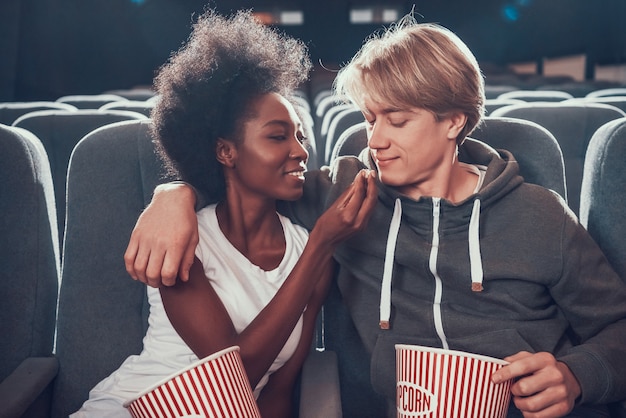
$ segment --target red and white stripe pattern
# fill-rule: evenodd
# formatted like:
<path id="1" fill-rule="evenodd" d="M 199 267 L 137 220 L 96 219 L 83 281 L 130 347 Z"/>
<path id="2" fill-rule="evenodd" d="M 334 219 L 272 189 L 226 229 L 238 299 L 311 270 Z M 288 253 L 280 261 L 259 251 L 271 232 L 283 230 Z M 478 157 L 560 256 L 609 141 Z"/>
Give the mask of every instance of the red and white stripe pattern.
<path id="1" fill-rule="evenodd" d="M 208 360 L 178 375 L 132 402 L 127 406 L 133 418 L 170 418 L 190 416 L 199 416 L 209 418 L 260 418 L 260 413 L 240 357 L 238 347 L 232 347 L 221 352 L 219 356 L 209 356 Z"/>
<path id="2" fill-rule="evenodd" d="M 506 363 L 501 360 L 446 350 L 406 345 L 396 345 L 397 418 L 415 417 L 433 418 L 505 418 L 511 395 L 510 390 L 511 380 L 497 385 L 491 382 L 491 375 Z"/>

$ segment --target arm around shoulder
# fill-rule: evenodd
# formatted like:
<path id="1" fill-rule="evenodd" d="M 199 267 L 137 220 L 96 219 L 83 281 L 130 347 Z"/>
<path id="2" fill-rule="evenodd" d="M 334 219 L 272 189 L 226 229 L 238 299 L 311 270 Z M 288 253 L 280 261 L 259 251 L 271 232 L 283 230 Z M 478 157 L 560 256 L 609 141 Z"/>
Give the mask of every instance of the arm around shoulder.
<path id="1" fill-rule="evenodd" d="M 184 183 L 177 182 L 158 185 L 151 202 L 140 216 L 133 230 L 124 258 L 127 271 L 135 279 L 154 287 L 159 287 L 163 285 L 173 285 L 178 277 L 183 280 L 187 280 L 198 240 L 197 220 L 194 208 L 196 201 L 196 195 L 192 188 Z"/>

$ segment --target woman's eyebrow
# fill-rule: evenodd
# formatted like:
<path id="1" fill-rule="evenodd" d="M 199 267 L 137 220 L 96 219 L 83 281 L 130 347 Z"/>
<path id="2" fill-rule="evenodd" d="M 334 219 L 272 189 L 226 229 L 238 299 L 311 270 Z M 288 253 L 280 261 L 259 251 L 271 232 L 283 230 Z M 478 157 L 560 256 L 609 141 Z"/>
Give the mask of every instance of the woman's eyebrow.
<path id="1" fill-rule="evenodd" d="M 266 127 L 274 125 L 278 125 L 286 129 L 289 129 L 294 126 L 294 124 L 290 121 L 279 119 L 274 119 L 269 121 L 262 125 L 262 127 Z M 303 125 L 302 122 L 297 122 L 295 125 L 295 130 L 297 131 L 303 129 Z"/>
<path id="2" fill-rule="evenodd" d="M 273 119 L 275 120 L 271 120 L 263 124 L 263 128 L 264 127 L 272 125 L 279 125 L 284 127 L 287 128 L 291 125 L 291 123 L 284 120 L 278 119 Z"/>

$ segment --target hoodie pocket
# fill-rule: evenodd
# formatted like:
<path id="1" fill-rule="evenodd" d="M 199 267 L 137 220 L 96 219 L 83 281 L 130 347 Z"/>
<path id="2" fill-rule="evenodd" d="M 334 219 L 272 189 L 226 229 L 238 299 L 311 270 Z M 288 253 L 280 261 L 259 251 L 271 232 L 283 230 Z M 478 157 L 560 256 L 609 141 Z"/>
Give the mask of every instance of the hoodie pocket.
<path id="1" fill-rule="evenodd" d="M 448 341 L 450 349 L 484 355 L 500 359 L 517 353 L 521 351 L 527 351 L 531 353 L 535 351 L 529 343 L 514 329 L 503 329 L 495 331 L 477 334 L 460 338 L 449 338 Z"/>

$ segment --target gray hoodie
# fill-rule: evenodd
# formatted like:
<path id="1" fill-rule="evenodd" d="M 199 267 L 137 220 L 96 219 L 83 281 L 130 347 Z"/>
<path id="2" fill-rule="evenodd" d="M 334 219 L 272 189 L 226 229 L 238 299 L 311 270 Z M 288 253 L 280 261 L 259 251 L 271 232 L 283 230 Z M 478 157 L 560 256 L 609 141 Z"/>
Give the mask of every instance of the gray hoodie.
<path id="1" fill-rule="evenodd" d="M 457 204 L 438 198 L 411 199 L 378 182 L 378 203 L 366 229 L 340 246 L 335 256 L 340 265 L 338 286 L 358 332 L 371 358 L 371 376 L 373 388 L 393 404 L 395 400 L 395 344 L 414 344 L 446 348 L 502 358 L 524 350 L 531 352 L 548 351 L 567 364 L 580 382 L 582 393 L 579 403 L 606 403 L 626 398 L 626 287 L 609 265 L 601 251 L 561 198 L 554 192 L 523 181 L 514 157 L 506 151 L 493 149 L 483 143 L 468 139 L 459 149 L 459 161 L 486 167 L 484 182 L 478 193 Z M 311 229 L 319 216 L 352 181 L 361 168 L 374 168 L 366 149 L 359 158 L 342 157 L 330 168 L 308 173 L 304 197 L 287 208 L 286 213 L 295 221 Z M 386 320 L 390 329 L 380 328 Z"/>

